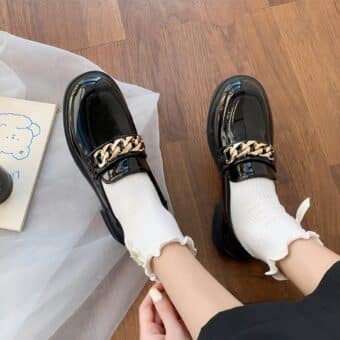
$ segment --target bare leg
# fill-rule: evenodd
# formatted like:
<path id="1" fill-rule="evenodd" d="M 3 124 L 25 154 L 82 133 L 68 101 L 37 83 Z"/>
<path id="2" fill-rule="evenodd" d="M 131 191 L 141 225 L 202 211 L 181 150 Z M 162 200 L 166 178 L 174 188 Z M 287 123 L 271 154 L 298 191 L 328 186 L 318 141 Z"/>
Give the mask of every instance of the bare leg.
<path id="1" fill-rule="evenodd" d="M 153 269 L 160 279 L 168 294 L 194 339 L 197 338 L 202 327 L 218 312 L 240 306 L 243 306 L 241 302 L 215 280 L 211 275 L 198 261 L 187 248 L 176 243 L 172 243 L 164 248 L 161 256 L 153 260 Z M 278 264 L 283 273 L 299 288 L 302 293 L 306 295 L 311 293 L 317 286 L 328 269 L 339 260 L 340 262 L 340 256 L 332 251 L 318 244 L 313 240 L 298 240 L 289 245 L 289 255 Z"/>
<path id="2" fill-rule="evenodd" d="M 340 256 L 327 248 L 320 245 L 313 240 L 305 240 L 299 239 L 289 245 L 289 255 L 278 264 L 281 270 L 298 288 L 304 295 L 310 294 L 318 285 L 322 278 L 330 267 L 338 261 L 340 261 Z"/>
<path id="3" fill-rule="evenodd" d="M 187 248 L 176 243 L 172 243 L 163 248 L 161 256 L 153 259 L 153 269 L 159 278 L 171 300 L 180 314 L 192 337 L 196 340 L 202 327 L 218 312 L 236 307 L 242 306 L 242 303 L 237 299 L 219 283 L 210 274 L 198 261 Z"/>

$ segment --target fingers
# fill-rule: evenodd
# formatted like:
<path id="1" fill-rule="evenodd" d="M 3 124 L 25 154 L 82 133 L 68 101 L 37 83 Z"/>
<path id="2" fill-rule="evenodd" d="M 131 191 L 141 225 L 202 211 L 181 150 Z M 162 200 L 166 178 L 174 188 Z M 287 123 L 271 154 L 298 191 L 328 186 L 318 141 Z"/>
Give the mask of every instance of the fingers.
<path id="1" fill-rule="evenodd" d="M 161 291 L 162 287 L 155 285 L 150 290 L 148 295 L 149 295 L 152 301 L 159 316 L 163 323 L 166 330 L 173 329 L 174 327 L 178 327 L 179 323 L 177 318 L 177 314 L 175 310 L 168 297 L 163 293 Z"/>
<path id="2" fill-rule="evenodd" d="M 165 331 L 162 322 L 155 322 L 156 314 L 155 308 L 153 303 L 149 294 L 147 294 L 140 306 L 139 311 L 140 338 L 142 340 L 147 339 L 149 340 L 152 336 L 159 335 L 164 335 Z"/>
<path id="3" fill-rule="evenodd" d="M 149 294 L 147 294 L 140 305 L 139 310 L 139 317 L 140 325 L 142 326 L 149 323 L 152 323 L 154 319 L 154 315 L 153 304 L 152 300 Z"/>
<path id="4" fill-rule="evenodd" d="M 172 339 L 185 340 L 192 339 L 174 307 L 164 291 L 164 289 L 161 284 L 155 284 L 150 290 L 149 292 L 142 302 L 139 309 L 140 335 L 140 340 L 149 340 L 153 338 L 162 338 L 166 335 Z"/>
<path id="5" fill-rule="evenodd" d="M 155 308 L 152 300 L 150 294 L 147 294 L 140 305 L 139 310 L 139 318 L 140 324 L 145 324 L 155 322 L 158 324 L 162 324 L 162 323 L 158 314 L 158 313 L 155 312 Z M 152 286 L 154 287 L 161 291 L 165 291 L 161 283 L 157 283 Z"/>

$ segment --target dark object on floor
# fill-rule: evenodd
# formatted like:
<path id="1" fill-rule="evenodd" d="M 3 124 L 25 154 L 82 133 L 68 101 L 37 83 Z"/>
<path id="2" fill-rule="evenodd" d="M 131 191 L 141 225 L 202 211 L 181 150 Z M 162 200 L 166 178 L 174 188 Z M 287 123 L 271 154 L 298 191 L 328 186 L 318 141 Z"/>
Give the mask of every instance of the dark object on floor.
<path id="1" fill-rule="evenodd" d="M 213 223 L 212 234 L 214 245 L 223 253 L 239 260 L 246 260 L 251 258 L 245 249 L 241 246 L 234 232 L 230 212 L 230 181 L 236 182 L 258 177 L 263 177 L 275 179 L 275 171 L 271 113 L 267 97 L 263 88 L 257 80 L 248 76 L 235 76 L 222 82 L 217 88 L 214 94 L 210 105 L 207 128 L 207 137 L 211 153 L 221 173 L 223 182 L 223 202 L 216 206 Z"/>
<path id="2" fill-rule="evenodd" d="M 212 339 L 217 340 L 246 340 L 250 339 L 255 340 L 299 340 L 303 339 L 314 340 L 338 340 L 340 337 L 339 325 L 340 315 L 339 300 L 340 302 L 340 262 L 336 262 L 325 275 L 321 281 L 317 289 L 311 294 L 296 302 L 290 301 L 284 301 L 257 303 L 247 305 L 222 312 L 213 317 L 202 329 L 200 333 L 199 340 L 208 340 Z"/>
<path id="3" fill-rule="evenodd" d="M 113 212 L 104 190 L 102 182 L 107 183 L 112 183 L 130 174 L 141 172 L 146 172 L 154 184 L 162 203 L 166 207 L 166 202 L 154 178 L 146 160 L 146 155 L 143 140 L 137 133 L 135 125 L 124 98 L 116 82 L 104 72 L 92 71 L 81 75 L 74 79 L 67 89 L 64 98 L 64 127 L 66 139 L 72 156 L 77 165 L 96 193 L 102 206 L 101 213 L 108 228 L 115 239 L 124 245 L 124 235 L 120 224 Z"/>
<path id="4" fill-rule="evenodd" d="M 13 181 L 11 176 L 5 169 L 0 166 L 0 203 L 1 203 L 7 200 L 11 193 L 13 188 Z"/>

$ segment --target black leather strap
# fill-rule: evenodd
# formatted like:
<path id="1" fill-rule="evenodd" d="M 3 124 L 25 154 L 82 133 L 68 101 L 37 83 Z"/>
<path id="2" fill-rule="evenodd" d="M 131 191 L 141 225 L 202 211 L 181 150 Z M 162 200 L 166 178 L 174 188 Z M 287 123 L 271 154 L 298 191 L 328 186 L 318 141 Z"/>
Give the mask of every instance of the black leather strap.
<path id="1" fill-rule="evenodd" d="M 252 178 L 261 177 L 268 178 L 274 180 L 276 179 L 276 170 L 274 165 L 267 162 L 251 159 L 241 161 L 236 164 L 231 165 L 226 168 L 226 172 L 228 176 L 231 181 L 236 182 L 246 180 Z"/>

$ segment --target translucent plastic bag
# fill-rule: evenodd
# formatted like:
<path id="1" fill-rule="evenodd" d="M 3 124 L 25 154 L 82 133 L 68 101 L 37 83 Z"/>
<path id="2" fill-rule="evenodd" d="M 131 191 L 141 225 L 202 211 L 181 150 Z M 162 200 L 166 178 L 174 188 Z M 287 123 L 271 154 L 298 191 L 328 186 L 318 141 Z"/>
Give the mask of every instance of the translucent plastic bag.
<path id="1" fill-rule="evenodd" d="M 0 230 L 0 339 L 63 339 L 108 339 L 145 283 L 144 273 L 130 259 L 124 248 L 113 239 L 107 230 L 99 213 L 99 204 L 89 185 L 81 175 L 70 157 L 63 134 L 61 108 L 63 94 L 68 83 L 78 74 L 100 68 L 84 58 L 60 49 L 16 37 L 5 32 L 0 32 L 0 95 L 54 103 L 58 103 L 58 112 L 24 229 L 21 234 Z M 134 85 L 118 82 L 134 118 L 138 131 L 143 135 L 148 153 L 148 161 L 163 191 L 167 197 L 160 152 L 157 108 L 158 94 Z"/>

